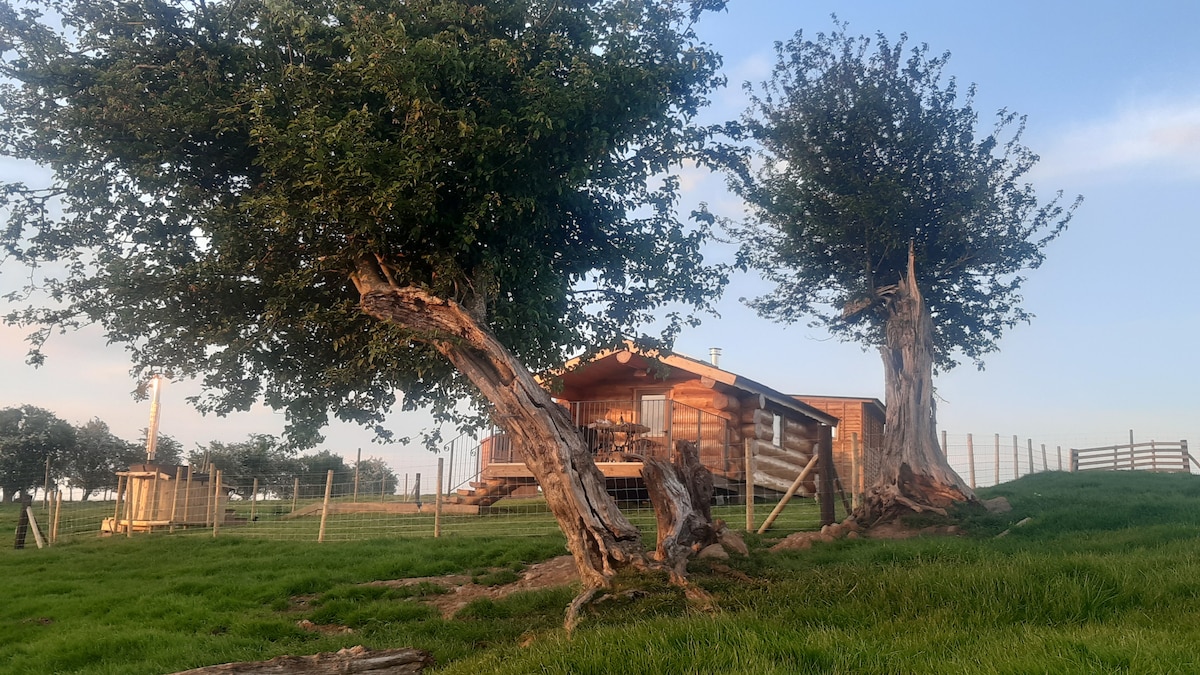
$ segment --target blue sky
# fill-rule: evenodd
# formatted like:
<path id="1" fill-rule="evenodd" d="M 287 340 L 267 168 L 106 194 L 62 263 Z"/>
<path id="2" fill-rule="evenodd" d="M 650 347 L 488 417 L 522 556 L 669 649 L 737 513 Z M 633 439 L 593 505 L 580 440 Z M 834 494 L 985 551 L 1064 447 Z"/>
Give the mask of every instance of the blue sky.
<path id="1" fill-rule="evenodd" d="M 1200 193 L 1200 3 L 1185 1 L 1104 2 L 1026 1 L 996 3 L 797 0 L 730 0 L 727 12 L 704 19 L 698 31 L 724 55 L 730 86 L 714 97 L 708 120 L 736 117 L 746 106 L 740 83 L 765 79 L 773 62 L 773 43 L 803 29 L 807 34 L 830 29 L 833 12 L 856 33 L 883 33 L 952 53 L 948 72 L 979 87 L 975 104 L 985 125 L 1002 106 L 1029 115 L 1026 143 L 1043 157 L 1030 180 L 1047 195 L 1058 189 L 1086 197 L 1069 230 L 1050 247 L 1044 267 L 1029 274 L 1024 303 L 1037 319 L 1007 333 L 981 373 L 968 364 L 938 378 L 940 425 L 951 434 L 1016 434 L 1043 442 L 1082 445 L 1118 442 L 1133 428 L 1140 438 L 1200 440 L 1200 357 L 1194 344 L 1200 331 L 1200 292 L 1192 274 L 1200 244 L 1197 198 Z M 722 367 L 788 392 L 883 397 L 880 357 L 801 325 L 785 327 L 760 319 L 737 302 L 766 288 L 751 275 L 736 277 L 720 306 L 721 315 L 682 335 L 677 350 L 703 359 L 711 346 L 723 347 Z M 123 352 L 93 330 L 52 338 L 47 366 L 36 370 L 24 364 L 23 330 L 0 327 L 0 408 L 27 403 L 44 407 L 77 424 L 97 415 L 128 439 L 147 425 L 148 406 L 131 398 L 132 383 Z M 192 447 L 196 442 L 241 440 L 249 432 L 278 433 L 283 418 L 263 408 L 226 418 L 202 418 L 182 401 L 195 387 L 176 381 L 164 389 L 162 429 Z M 339 425 L 329 429 L 327 447 L 353 459 L 355 449 L 395 462 L 427 458 L 422 450 L 371 444 L 368 432 Z M 740 217 L 741 205 L 724 191 L 722 178 L 688 170 L 683 178 L 691 201 L 706 200 L 721 216 Z M 391 423 L 401 435 L 428 424 L 423 414 L 395 414 Z M 21 271 L 7 267 L 0 271 L 0 288 L 13 288 Z M 0 178 L 30 173 L 30 169 L 0 162 Z M 714 243 L 708 254 L 727 258 L 730 250 Z"/>

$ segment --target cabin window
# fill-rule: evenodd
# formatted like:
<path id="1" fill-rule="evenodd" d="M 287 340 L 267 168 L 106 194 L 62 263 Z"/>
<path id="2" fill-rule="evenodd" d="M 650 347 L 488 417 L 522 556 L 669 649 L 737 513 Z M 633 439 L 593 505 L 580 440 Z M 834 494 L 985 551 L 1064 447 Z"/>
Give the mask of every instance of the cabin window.
<path id="1" fill-rule="evenodd" d="M 640 424 L 649 428 L 648 435 L 664 435 L 666 428 L 666 405 L 667 395 L 663 392 L 653 394 L 643 394 L 639 395 L 640 409 Z"/>
<path id="2" fill-rule="evenodd" d="M 774 446 L 781 447 L 783 443 L 783 433 L 782 429 L 783 425 L 783 417 L 777 414 L 773 416 L 773 423 L 772 442 Z"/>

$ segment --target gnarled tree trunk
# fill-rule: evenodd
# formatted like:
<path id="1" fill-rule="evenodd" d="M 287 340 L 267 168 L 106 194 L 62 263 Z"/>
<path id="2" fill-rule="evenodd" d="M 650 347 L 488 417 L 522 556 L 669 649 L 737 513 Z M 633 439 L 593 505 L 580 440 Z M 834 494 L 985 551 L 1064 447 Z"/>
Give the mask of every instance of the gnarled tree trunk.
<path id="1" fill-rule="evenodd" d="M 606 587 L 611 576 L 621 567 L 648 565 L 640 533 L 623 515 L 605 489 L 605 480 L 566 411 L 553 401 L 522 364 L 462 306 L 452 300 L 436 297 L 416 287 L 396 287 L 382 280 L 369 265 L 362 265 L 354 280 L 361 294 L 361 307 L 367 315 L 411 329 L 442 354 L 478 388 L 494 407 L 495 420 L 525 452 L 525 462 L 542 488 L 548 505 L 564 534 L 586 588 Z"/>
<path id="2" fill-rule="evenodd" d="M 893 519 L 906 513 L 930 511 L 942 514 L 951 503 L 973 499 L 973 493 L 950 466 L 938 443 L 936 428 L 936 408 L 932 378 L 933 360 L 933 330 L 931 316 L 917 285 L 913 252 L 910 247 L 907 273 L 886 301 L 887 318 L 885 344 L 881 349 L 885 372 L 886 416 L 883 443 L 877 456 L 866 459 L 866 492 L 863 504 L 856 516 L 861 523 L 870 524 Z"/>

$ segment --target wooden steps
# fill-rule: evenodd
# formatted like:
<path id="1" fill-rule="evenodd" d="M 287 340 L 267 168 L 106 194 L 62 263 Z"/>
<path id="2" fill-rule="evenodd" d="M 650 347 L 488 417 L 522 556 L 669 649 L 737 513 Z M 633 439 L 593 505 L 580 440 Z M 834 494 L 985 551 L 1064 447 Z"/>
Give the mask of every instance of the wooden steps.
<path id="1" fill-rule="evenodd" d="M 532 478 L 510 477 L 501 478 L 487 478 L 483 481 L 470 483 L 471 488 L 459 488 L 456 494 L 450 497 L 450 503 L 483 507 L 490 506 L 520 488 L 537 484 Z"/>

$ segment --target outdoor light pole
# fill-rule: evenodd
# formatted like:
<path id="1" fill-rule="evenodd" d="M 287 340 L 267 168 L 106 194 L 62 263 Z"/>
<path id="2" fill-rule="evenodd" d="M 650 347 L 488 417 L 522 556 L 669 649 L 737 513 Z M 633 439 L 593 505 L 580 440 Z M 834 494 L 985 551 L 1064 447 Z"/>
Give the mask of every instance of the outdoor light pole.
<path id="1" fill-rule="evenodd" d="M 151 389 L 152 387 L 150 414 L 150 422 L 147 434 L 146 459 L 147 463 L 155 461 L 157 437 L 159 425 L 159 407 L 162 378 L 162 374 L 156 374 L 152 376 Z"/>

